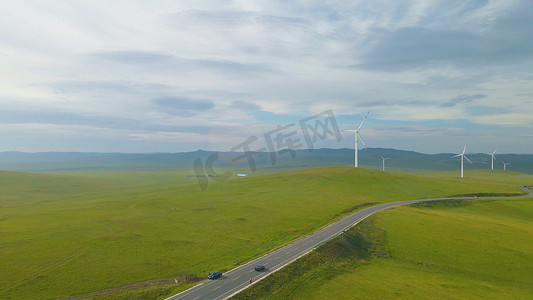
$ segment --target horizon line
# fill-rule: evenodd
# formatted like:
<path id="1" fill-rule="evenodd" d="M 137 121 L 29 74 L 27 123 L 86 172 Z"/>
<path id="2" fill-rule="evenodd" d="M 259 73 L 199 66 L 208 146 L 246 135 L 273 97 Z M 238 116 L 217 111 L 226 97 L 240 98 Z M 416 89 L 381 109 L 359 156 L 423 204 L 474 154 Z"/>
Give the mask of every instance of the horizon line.
<path id="1" fill-rule="evenodd" d="M 144 155 L 167 154 L 182 154 L 199 152 L 216 153 L 214 152 L 223 153 L 246 153 L 243 151 L 229 151 L 207 150 L 200 149 L 199 150 L 172 152 L 108 152 L 86 151 L 41 151 L 31 152 L 14 150 L 10 151 L 0 151 L 0 154 L 12 153 L 31 154 L 63 153 L 78 154 L 120 154 L 131 155 L 140 154 Z M 373 147 L 368 147 L 365 149 L 361 149 L 358 151 L 365 151 L 368 149 L 374 149 L 390 150 L 406 152 L 412 152 L 427 155 L 452 154 L 457 154 L 453 152 L 426 153 L 413 150 L 406 150 L 393 148 Z M 297 149 L 293 151 L 306 151 L 311 152 L 319 150 L 355 150 L 352 148 L 348 148 L 345 147 L 341 148 L 335 148 Z M 498 155 L 533 155 L 533 153 L 501 153 Z M 265 153 L 277 153 L 286 149 L 282 149 L 277 151 L 248 151 L 246 152 Z M 464 154 L 476 155 L 478 154 L 491 155 L 491 153 L 477 152 L 467 152 Z"/>

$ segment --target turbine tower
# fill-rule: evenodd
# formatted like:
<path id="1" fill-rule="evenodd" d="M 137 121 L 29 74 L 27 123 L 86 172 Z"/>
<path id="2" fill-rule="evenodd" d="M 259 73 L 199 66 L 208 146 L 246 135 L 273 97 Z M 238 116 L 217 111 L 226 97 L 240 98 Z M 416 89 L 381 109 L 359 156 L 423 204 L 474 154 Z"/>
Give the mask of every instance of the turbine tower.
<path id="1" fill-rule="evenodd" d="M 472 162 L 465 156 L 466 146 L 465 144 L 463 151 L 461 152 L 463 153 L 454 156 L 451 158 L 459 157 L 460 155 L 461 159 L 461 178 L 463 178 L 463 169 L 464 159 L 465 159 L 472 164 Z"/>
<path id="2" fill-rule="evenodd" d="M 495 169 L 494 168 L 494 164 L 496 149 L 491 155 L 490 153 L 491 159 L 491 170 Z"/>
<path id="3" fill-rule="evenodd" d="M 506 163 L 502 161 L 504 171 L 506 171 L 506 166 L 510 164 L 511 163 Z"/>
<path id="4" fill-rule="evenodd" d="M 368 111 L 367 113 L 357 129 L 353 130 L 343 130 L 344 133 L 344 131 L 349 132 L 354 132 L 355 140 L 354 159 L 354 167 L 357 168 L 358 166 L 358 139 L 361 139 L 361 141 L 366 150 L 366 146 L 359 132 L 369 113 Z"/>
<path id="5" fill-rule="evenodd" d="M 380 155 L 380 156 L 382 159 L 382 170 L 384 173 L 385 169 L 385 160 L 389 159 L 389 157 L 386 158 Z"/>

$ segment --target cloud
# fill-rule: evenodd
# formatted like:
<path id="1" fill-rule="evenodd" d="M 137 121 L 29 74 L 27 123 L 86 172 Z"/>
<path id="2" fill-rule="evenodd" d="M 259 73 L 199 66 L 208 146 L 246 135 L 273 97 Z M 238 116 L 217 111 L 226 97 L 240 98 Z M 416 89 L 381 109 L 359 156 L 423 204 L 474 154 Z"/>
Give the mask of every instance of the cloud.
<path id="1" fill-rule="evenodd" d="M 460 95 L 446 102 L 441 104 L 440 107 L 451 107 L 455 106 L 459 104 L 465 104 L 473 102 L 475 100 L 481 99 L 487 97 L 487 95 L 483 95 L 479 94 L 477 95 Z"/>
<path id="2" fill-rule="evenodd" d="M 210 100 L 194 99 L 187 98 L 183 97 L 163 97 L 152 100 L 156 106 L 158 110 L 167 114 L 177 115 L 190 114 L 194 114 L 207 111 L 213 109 L 215 106 L 214 102 Z"/>
<path id="3" fill-rule="evenodd" d="M 489 38 L 485 38 L 468 33 L 455 31 L 443 31 L 424 28 L 404 28 L 390 32 L 376 32 L 376 34 L 383 36 L 373 48 L 359 57 L 361 63 L 352 66 L 354 67 L 386 71 L 400 71 L 428 66 L 437 67 L 443 64 L 468 65 L 473 64 L 493 64 L 495 59 L 500 53 L 508 51 L 501 42 Z"/>
<path id="4" fill-rule="evenodd" d="M 261 73 L 268 73 L 276 71 L 271 66 L 264 64 L 242 63 L 224 59 L 189 59 L 167 54 L 155 52 L 133 51 L 100 51 L 88 55 L 89 58 L 96 61 L 96 63 L 112 63 L 121 65 L 123 67 L 138 67 L 152 71 L 169 71 L 177 73 L 188 72 L 200 72 L 211 71 L 220 74 L 235 76 L 248 76 L 257 75 Z"/>
<path id="5" fill-rule="evenodd" d="M 231 61 L 223 60 L 189 60 L 182 64 L 187 66 L 191 69 L 202 68 L 214 70 L 224 74 L 236 74 L 249 75 L 267 72 L 272 72 L 275 70 L 273 68 L 268 66 L 265 64 L 247 64 L 239 63 Z"/>
<path id="6" fill-rule="evenodd" d="M 533 27 L 533 20 L 530 16 L 533 12 L 533 3 L 523 3 L 498 15 L 493 15 L 494 21 L 490 23 L 473 21 L 467 22 L 468 26 L 458 28 L 453 26 L 447 27 L 421 23 L 416 26 L 404 27 L 392 30 L 375 28 L 373 32 L 375 41 L 369 49 L 358 56 L 359 62 L 351 67 L 375 70 L 396 72 L 427 67 L 442 67 L 448 65 L 460 68 L 469 67 L 484 67 L 532 62 L 533 43 L 529 42 L 533 39 L 532 31 L 525 29 Z M 464 13 L 459 12 L 455 15 L 456 21 L 465 16 Z M 479 10 L 483 5 L 472 7 Z M 427 18 L 425 22 L 430 22 Z"/>
<path id="7" fill-rule="evenodd" d="M 426 86 L 433 89 L 465 89 L 474 88 L 479 86 L 487 82 L 497 79 L 500 75 L 489 73 L 479 73 L 475 72 L 472 74 L 470 73 L 452 76 L 430 75 L 425 78 L 421 81 L 421 85 Z"/>
<path id="8" fill-rule="evenodd" d="M 200 53 L 209 52 L 202 48 L 206 45 L 197 37 L 203 37 L 217 44 L 217 48 L 247 57 L 256 59 L 260 57 L 269 61 L 277 61 L 271 59 L 276 58 L 285 59 L 289 57 L 297 57 L 308 56 L 312 53 L 319 54 L 323 44 L 321 40 L 325 35 L 322 28 L 317 25 L 318 20 L 297 12 L 293 12 L 274 10 L 270 13 L 256 9 L 249 10 L 239 7 L 234 9 L 198 9 L 184 10 L 168 15 L 165 19 L 169 27 L 178 32 L 186 31 L 195 36 L 190 39 L 194 47 L 198 47 Z M 290 9 L 300 5 L 273 4 L 281 9 L 285 6 Z"/>
<path id="9" fill-rule="evenodd" d="M 89 54 L 92 57 L 98 60 L 102 60 L 121 63 L 129 64 L 146 65 L 163 64 L 174 63 L 175 59 L 173 56 L 159 53 L 139 51 L 102 51 Z"/>
<path id="10" fill-rule="evenodd" d="M 420 100 L 375 100 L 377 101 L 361 102 L 357 104 L 361 106 L 368 108 L 372 107 L 387 106 L 393 106 L 397 105 L 406 106 L 424 106 L 429 104 L 428 101 Z"/>
<path id="11" fill-rule="evenodd" d="M 533 115 L 524 113 L 505 113 L 507 114 L 484 115 L 476 116 L 473 120 L 477 122 L 486 124 L 504 126 L 529 126 L 533 124 Z"/>
<path id="12" fill-rule="evenodd" d="M 108 115 L 66 111 L 57 109 L 40 107 L 38 108 L 16 109 L 6 108 L 0 111 L 0 125 L 5 126 L 11 124 L 25 125 L 30 124 L 47 126 L 54 125 L 66 127 L 71 126 L 99 128 L 102 130 L 110 129 L 117 130 L 126 130 L 148 132 L 179 132 L 205 134 L 210 133 L 210 128 L 207 124 L 199 125 L 182 124 L 176 125 L 163 118 L 151 117 L 148 112 L 145 112 L 144 117 L 141 121 L 135 117 L 125 117 L 112 114 Z M 190 103 L 184 106 L 182 110 L 169 108 L 168 106 L 159 109 L 166 109 L 167 113 L 172 115 L 179 114 L 185 115 L 188 119 L 191 113 L 194 114 L 194 108 L 201 109 L 202 105 L 207 107 L 211 104 L 207 101 L 203 104 L 201 103 Z"/>
<path id="13" fill-rule="evenodd" d="M 309 23 L 301 18 L 290 17 L 261 13 L 252 11 L 232 10 L 188 10 L 170 14 L 169 18 L 171 22 L 178 26 L 194 26 L 211 28 L 216 30 L 243 27 L 244 26 L 268 26 L 277 27 L 284 26 L 305 25 Z"/>
<path id="14" fill-rule="evenodd" d="M 232 108 L 241 110 L 246 111 L 252 111 L 261 109 L 261 106 L 258 105 L 254 103 L 240 100 L 235 100 L 237 101 L 233 101 L 229 107 Z"/>
<path id="15" fill-rule="evenodd" d="M 346 2 L 292 1 L 239 2 L 235 1 L 137 2 L 128 6 L 95 0 L 83 5 L 47 2 L 37 6 L 18 0 L 1 6 L 0 39 L 0 124 L 20 128 L 0 150 L 14 150 L 27 139 L 37 152 L 44 142 L 35 143 L 23 133 L 28 124 L 50 128 L 54 125 L 83 136 L 88 128 L 92 128 L 93 144 L 102 143 L 101 149 L 112 151 L 120 147 L 114 140 L 125 141 L 134 137 L 140 146 L 143 139 L 152 138 L 156 141 L 135 149 L 158 151 L 175 148 L 176 142 L 165 146 L 164 139 L 184 139 L 180 147 L 197 149 L 206 145 L 216 149 L 230 149 L 233 145 L 227 142 L 262 134 L 275 123 L 287 124 L 328 109 L 347 116 L 343 124 L 360 123 L 353 118 L 370 111 L 367 130 L 377 125 L 392 127 L 413 121 L 423 129 L 420 133 L 445 145 L 456 141 L 435 128 L 459 128 L 458 133 L 475 140 L 475 130 L 495 130 L 499 126 L 510 132 L 512 126 L 530 126 L 528 115 L 533 115 L 533 101 L 529 99 L 533 89 L 533 19 L 533 2 L 521 0 L 350 1 Z M 83 149 L 83 144 L 61 134 L 49 134 L 49 146 L 58 150 L 73 143 L 80 143 L 76 149 Z M 408 143 L 395 139 L 384 139 L 382 146 L 393 147 Z M 421 143 L 414 131 L 409 142 L 419 148 Z M 512 143 L 522 151 L 528 151 L 521 140 L 517 139 Z M 21 23 L 17 15 L 24 10 L 27 22 Z M 191 145 L 185 133 L 198 134 Z M 113 138 L 106 139 L 104 132 L 113 132 Z M 436 145 L 426 143 L 427 152 Z M 206 143 L 199 143 L 203 134 Z"/>
<path id="16" fill-rule="evenodd" d="M 507 114 L 511 112 L 508 109 L 500 107 L 479 106 L 470 106 L 465 109 L 465 110 L 469 115 L 474 116 L 494 115 Z"/>
<path id="17" fill-rule="evenodd" d="M 39 84 L 42 86 L 49 86 L 59 93 L 71 94 L 82 93 L 89 93 L 93 94 L 98 93 L 123 93 L 128 94 L 151 93 L 156 93 L 167 92 L 170 90 L 177 90 L 177 86 L 148 82 L 140 82 L 120 80 L 110 80 L 106 81 L 90 80 L 85 81 L 79 80 L 64 80 L 60 81 L 56 81 L 51 83 Z"/>

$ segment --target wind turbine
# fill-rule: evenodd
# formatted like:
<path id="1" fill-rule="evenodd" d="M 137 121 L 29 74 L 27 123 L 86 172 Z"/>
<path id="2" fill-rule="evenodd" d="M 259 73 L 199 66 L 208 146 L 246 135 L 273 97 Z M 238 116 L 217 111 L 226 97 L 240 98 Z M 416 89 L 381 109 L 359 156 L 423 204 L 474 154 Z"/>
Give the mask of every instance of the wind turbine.
<path id="1" fill-rule="evenodd" d="M 506 166 L 511 163 L 506 163 L 502 161 L 503 167 L 505 172 L 506 170 Z"/>
<path id="2" fill-rule="evenodd" d="M 389 157 L 386 158 L 380 155 L 380 156 L 382 159 L 382 169 L 384 173 L 385 170 L 385 160 L 389 159 Z"/>
<path id="3" fill-rule="evenodd" d="M 354 132 L 355 140 L 354 159 L 354 167 L 358 168 L 358 139 L 361 139 L 361 141 L 366 150 L 366 146 L 359 132 L 369 113 L 368 111 L 367 113 L 357 129 L 353 130 L 343 130 L 344 133 L 344 131 L 349 132 Z"/>
<path id="4" fill-rule="evenodd" d="M 465 159 L 472 164 L 472 162 L 465 156 L 466 146 L 466 144 L 461 154 L 456 155 L 451 158 L 459 157 L 460 155 L 461 159 L 461 178 L 463 178 L 463 159 Z"/>
<path id="5" fill-rule="evenodd" d="M 495 169 L 494 168 L 494 164 L 496 149 L 491 155 L 490 153 L 491 159 L 491 170 Z"/>

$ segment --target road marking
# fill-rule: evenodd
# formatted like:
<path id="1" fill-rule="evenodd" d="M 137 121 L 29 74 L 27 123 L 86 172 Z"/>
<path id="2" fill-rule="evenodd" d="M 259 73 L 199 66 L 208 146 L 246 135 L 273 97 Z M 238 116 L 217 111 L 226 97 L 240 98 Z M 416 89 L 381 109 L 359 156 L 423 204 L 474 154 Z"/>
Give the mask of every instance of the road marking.
<path id="1" fill-rule="evenodd" d="M 232 280 L 233 281 L 234 281 L 240 278 L 240 276 L 237 277 Z"/>
<path id="2" fill-rule="evenodd" d="M 220 288 L 222 286 L 219 286 L 215 288 L 212 290 L 214 291 Z"/>

